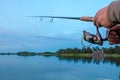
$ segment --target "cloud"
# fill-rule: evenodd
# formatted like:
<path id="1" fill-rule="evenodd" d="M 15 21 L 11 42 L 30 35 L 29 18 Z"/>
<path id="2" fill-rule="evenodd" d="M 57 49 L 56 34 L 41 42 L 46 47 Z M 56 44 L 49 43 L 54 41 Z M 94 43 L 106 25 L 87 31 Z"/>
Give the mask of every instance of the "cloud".
<path id="1" fill-rule="evenodd" d="M 74 40 L 68 38 L 60 37 L 43 36 L 39 35 L 27 35 L 19 34 L 12 32 L 14 33 L 9 33 L 5 31 L 6 32 L 1 32 L 0 35 L 0 43 L 1 41 L 0 46 L 0 51 L 3 52 L 12 52 L 27 51 L 44 51 L 48 50 L 49 51 L 56 50 L 65 46 L 67 47 L 67 46 L 71 44 Z"/>

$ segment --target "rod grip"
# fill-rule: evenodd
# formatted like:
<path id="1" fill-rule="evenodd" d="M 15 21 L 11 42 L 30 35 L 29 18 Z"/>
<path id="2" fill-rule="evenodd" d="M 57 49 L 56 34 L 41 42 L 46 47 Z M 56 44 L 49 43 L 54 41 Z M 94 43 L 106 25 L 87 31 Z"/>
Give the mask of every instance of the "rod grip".
<path id="1" fill-rule="evenodd" d="M 80 17 L 80 20 L 89 22 L 93 22 L 93 18 L 95 17 L 91 17 L 83 16 L 85 17 Z"/>

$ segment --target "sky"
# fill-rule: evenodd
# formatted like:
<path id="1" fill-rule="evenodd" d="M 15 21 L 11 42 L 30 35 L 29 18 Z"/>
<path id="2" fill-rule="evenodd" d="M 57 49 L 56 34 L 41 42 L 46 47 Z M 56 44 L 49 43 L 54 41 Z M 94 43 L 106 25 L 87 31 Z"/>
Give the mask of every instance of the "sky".
<path id="1" fill-rule="evenodd" d="M 59 50 L 57 49 L 74 48 L 81 48 L 83 47 L 80 41 L 81 41 L 82 34 L 83 30 L 85 30 L 94 34 L 96 33 L 96 31 L 95 27 L 92 22 L 88 22 L 72 20 L 54 19 L 53 23 L 51 23 L 50 24 L 49 19 L 43 19 L 41 22 L 40 19 L 29 18 L 25 16 L 60 16 L 75 17 L 88 16 L 92 16 L 94 17 L 97 11 L 102 8 L 108 5 L 113 1 L 111 0 L 64 0 L 0 0 L 0 52 L 18 52 L 22 51 L 39 52 L 44 52 L 49 51 L 53 52 Z M 106 29 L 105 28 L 101 28 L 100 31 L 101 32 L 103 37 L 105 37 L 105 33 Z M 114 45 L 109 45 L 106 41 L 102 47 L 109 47 Z M 98 46 L 96 45 L 92 45 L 92 47 Z M 87 45 L 89 44 L 87 43 L 86 43 Z"/>

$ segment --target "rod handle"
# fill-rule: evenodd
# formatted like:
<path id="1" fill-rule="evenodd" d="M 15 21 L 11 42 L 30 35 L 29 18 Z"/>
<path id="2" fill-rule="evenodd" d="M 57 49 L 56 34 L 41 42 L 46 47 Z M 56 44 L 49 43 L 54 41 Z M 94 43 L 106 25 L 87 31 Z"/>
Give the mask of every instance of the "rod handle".
<path id="1" fill-rule="evenodd" d="M 80 17 L 80 20 L 89 22 L 93 22 L 93 18 L 95 17 L 91 17 L 83 16 L 84 17 Z"/>

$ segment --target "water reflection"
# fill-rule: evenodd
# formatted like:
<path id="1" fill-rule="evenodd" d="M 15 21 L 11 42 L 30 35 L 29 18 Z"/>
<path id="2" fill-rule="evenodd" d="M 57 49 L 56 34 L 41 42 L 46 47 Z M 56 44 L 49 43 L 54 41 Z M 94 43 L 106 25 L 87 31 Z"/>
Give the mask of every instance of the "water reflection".
<path id="1" fill-rule="evenodd" d="M 115 58 L 108 59 L 110 58 L 104 58 L 104 60 L 100 59 L 94 59 L 91 57 L 67 57 L 53 56 L 49 57 L 39 56 L 30 56 L 22 57 L 24 56 L 8 55 L 10 56 L 3 55 L 5 56 L 0 56 L 0 80 L 88 80 L 107 79 L 118 80 L 119 77 L 120 67 L 117 67 L 114 65 L 110 65 L 113 64 L 116 64 L 116 61 L 119 61 L 120 61 L 119 59 L 113 59 Z M 111 62 L 110 61 L 110 60 L 114 60 Z M 108 63 L 112 63 L 111 64 L 106 64 Z M 119 66 L 119 64 L 117 65 Z M 117 62 L 118 63 L 120 62 Z M 102 63 L 104 64 L 101 64 Z M 101 65 L 98 65 L 99 64 Z"/>
<path id="2" fill-rule="evenodd" d="M 100 64 L 101 61 L 104 65 L 105 64 L 107 63 L 114 64 L 117 66 L 120 66 L 120 58 L 110 57 L 100 58 L 98 59 L 90 57 L 78 57 L 64 56 L 56 56 L 60 61 L 64 61 L 62 60 L 69 62 L 76 62 L 74 63 L 82 62 L 84 64 L 85 63 L 89 63 Z"/>

